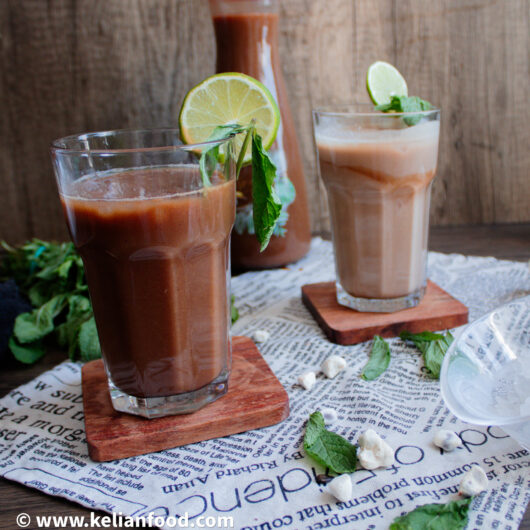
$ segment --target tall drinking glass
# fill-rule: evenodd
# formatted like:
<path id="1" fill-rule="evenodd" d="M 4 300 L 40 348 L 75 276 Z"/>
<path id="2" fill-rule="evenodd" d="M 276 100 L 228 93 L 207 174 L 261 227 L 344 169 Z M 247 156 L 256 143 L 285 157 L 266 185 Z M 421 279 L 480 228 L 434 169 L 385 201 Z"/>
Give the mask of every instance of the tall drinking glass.
<path id="1" fill-rule="evenodd" d="M 129 130 L 89 133 L 59 139 L 52 144 L 52 156 L 60 197 L 71 237 L 83 261 L 108 380 L 112 404 L 116 410 L 151 418 L 194 411 L 226 393 L 231 362 L 230 317 L 230 236 L 235 217 L 235 169 L 232 140 L 194 145 L 183 145 L 175 129 Z M 218 144 L 225 155 L 223 163 L 212 169 L 211 185 L 205 187 L 199 170 L 198 155 L 204 149 Z"/>
<path id="2" fill-rule="evenodd" d="M 372 106 L 359 105 L 317 109 L 313 113 L 315 138 L 320 175 L 326 188 L 330 213 L 336 269 L 337 300 L 341 304 L 362 312 L 392 312 L 415 306 L 420 302 L 425 292 L 430 193 L 437 163 L 440 111 L 436 109 L 417 113 L 383 113 L 373 110 Z"/>

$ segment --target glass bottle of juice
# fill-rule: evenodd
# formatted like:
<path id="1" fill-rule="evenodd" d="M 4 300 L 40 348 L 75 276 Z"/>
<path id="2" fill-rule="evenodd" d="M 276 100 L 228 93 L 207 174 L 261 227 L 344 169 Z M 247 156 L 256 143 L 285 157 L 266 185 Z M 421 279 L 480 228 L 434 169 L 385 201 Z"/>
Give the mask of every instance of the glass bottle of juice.
<path id="1" fill-rule="evenodd" d="M 308 253 L 310 242 L 310 227 L 303 167 L 291 112 L 288 102 L 286 88 L 279 60 L 278 37 L 279 16 L 277 0 L 209 0 L 217 43 L 217 72 L 240 72 L 258 79 L 269 89 L 279 105 L 281 118 L 277 138 L 269 152 L 277 168 L 276 188 L 284 206 L 280 219 L 267 249 L 260 254 L 258 242 L 253 234 L 251 191 L 251 166 L 242 170 L 238 183 L 239 198 L 234 229 L 232 235 L 232 264 L 235 269 L 251 269 L 277 267 L 296 261 Z"/>

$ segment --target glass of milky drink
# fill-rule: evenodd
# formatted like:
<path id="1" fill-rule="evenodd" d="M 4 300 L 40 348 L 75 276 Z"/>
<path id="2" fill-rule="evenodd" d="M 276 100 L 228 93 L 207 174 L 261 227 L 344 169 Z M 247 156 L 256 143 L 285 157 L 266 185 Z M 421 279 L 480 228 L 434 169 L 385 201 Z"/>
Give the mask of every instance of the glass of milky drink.
<path id="1" fill-rule="evenodd" d="M 227 393 L 231 359 L 230 316 L 230 236 L 235 217 L 235 168 L 232 139 L 195 145 L 183 145 L 176 129 L 128 130 L 91 133 L 63 138 L 53 142 L 52 157 L 61 201 L 71 237 L 83 261 L 113 405 L 116 410 L 151 418 L 194 411 Z M 199 170 L 199 155 L 201 151 L 217 144 L 224 153 L 223 161 L 210 168 L 210 184 L 205 186 Z"/>
<path id="2" fill-rule="evenodd" d="M 340 304 L 362 312 L 392 312 L 416 306 L 425 294 L 430 193 L 437 163 L 440 113 L 439 109 L 410 113 L 382 113 L 374 110 L 371 104 L 318 109 L 313 112 L 315 138 L 320 175 L 326 188 L 331 221 L 336 270 L 337 299 Z"/>

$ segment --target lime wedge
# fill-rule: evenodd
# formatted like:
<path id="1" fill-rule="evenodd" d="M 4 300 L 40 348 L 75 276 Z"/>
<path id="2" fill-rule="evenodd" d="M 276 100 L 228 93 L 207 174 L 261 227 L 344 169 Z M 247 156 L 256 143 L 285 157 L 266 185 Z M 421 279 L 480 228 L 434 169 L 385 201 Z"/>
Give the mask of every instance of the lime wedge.
<path id="1" fill-rule="evenodd" d="M 368 67 L 366 83 L 368 92 L 371 99 L 375 105 L 380 105 L 390 103 L 391 96 L 408 96 L 408 90 L 406 81 L 397 69 L 389 63 L 381 61 L 377 61 Z"/>
<path id="2" fill-rule="evenodd" d="M 184 100 L 179 117 L 179 123 L 181 138 L 185 143 L 190 144 L 205 142 L 217 126 L 231 124 L 248 125 L 254 118 L 257 132 L 261 136 L 264 149 L 268 149 L 275 140 L 280 121 L 280 115 L 278 106 L 269 90 L 259 81 L 249 76 L 239 73 L 222 73 L 211 76 L 190 90 Z M 238 154 L 244 140 L 245 134 L 239 134 L 236 138 L 236 151 Z M 249 146 L 245 155 L 244 163 L 249 163 L 251 159 L 251 151 Z"/>

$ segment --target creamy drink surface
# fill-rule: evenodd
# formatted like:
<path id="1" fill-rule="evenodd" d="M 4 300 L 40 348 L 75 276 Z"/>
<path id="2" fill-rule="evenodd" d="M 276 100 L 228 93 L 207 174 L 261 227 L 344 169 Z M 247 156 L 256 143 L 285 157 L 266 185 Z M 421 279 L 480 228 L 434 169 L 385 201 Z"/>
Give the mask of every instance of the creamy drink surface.
<path id="1" fill-rule="evenodd" d="M 436 170 L 439 128 L 439 121 L 426 121 L 411 127 L 404 127 L 401 119 L 396 118 L 389 123 L 399 128 L 375 129 L 367 122 L 366 126 L 358 129 L 334 126 L 317 126 L 315 134 L 321 175 L 327 191 L 333 235 L 337 277 L 342 287 L 354 297 L 382 299 L 406 296 L 423 286 L 426 280 L 424 263 L 427 250 L 430 186 Z"/>
<path id="2" fill-rule="evenodd" d="M 138 397 L 168 396 L 196 390 L 210 383 L 225 368 L 230 355 L 227 329 L 229 325 L 228 294 L 229 240 L 235 213 L 235 180 L 226 181 L 214 176 L 212 188 L 196 189 L 202 186 L 196 165 L 129 170 L 76 181 L 61 198 L 72 238 L 83 260 L 103 355 L 114 384 L 127 394 Z"/>

